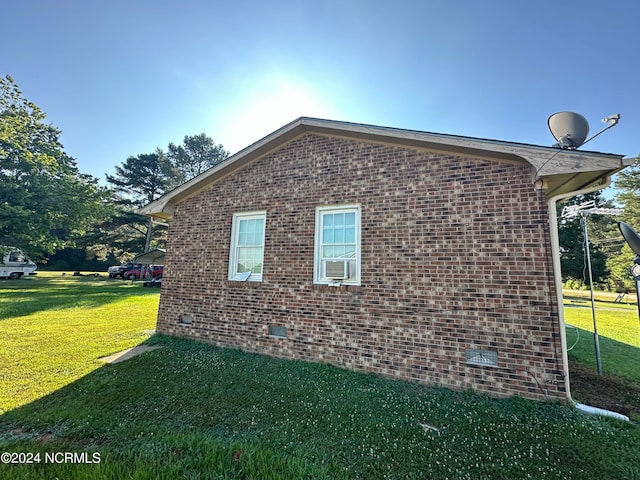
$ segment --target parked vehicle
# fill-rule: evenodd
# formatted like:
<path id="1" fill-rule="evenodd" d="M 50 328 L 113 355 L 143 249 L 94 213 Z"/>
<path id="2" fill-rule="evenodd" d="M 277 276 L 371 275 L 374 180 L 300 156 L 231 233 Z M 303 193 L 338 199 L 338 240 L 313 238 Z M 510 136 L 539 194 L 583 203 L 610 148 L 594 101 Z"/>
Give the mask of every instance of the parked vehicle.
<path id="1" fill-rule="evenodd" d="M 108 274 L 110 278 L 124 277 L 125 272 L 138 268 L 138 269 L 142 266 L 139 264 L 135 264 L 132 262 L 128 262 L 121 265 L 116 266 L 112 266 L 108 268 Z"/>
<path id="2" fill-rule="evenodd" d="M 35 271 L 37 268 L 36 264 L 23 254 L 21 250 L 16 247 L 10 246 L 0 246 L 0 278 L 17 279 L 21 278 L 24 275 L 35 275 Z"/>
<path id="3" fill-rule="evenodd" d="M 163 265 L 153 265 L 149 266 L 143 267 L 138 267 L 134 269 L 128 271 L 123 274 L 123 278 L 128 280 L 132 279 L 149 278 L 154 278 L 162 276 L 163 270 Z"/>

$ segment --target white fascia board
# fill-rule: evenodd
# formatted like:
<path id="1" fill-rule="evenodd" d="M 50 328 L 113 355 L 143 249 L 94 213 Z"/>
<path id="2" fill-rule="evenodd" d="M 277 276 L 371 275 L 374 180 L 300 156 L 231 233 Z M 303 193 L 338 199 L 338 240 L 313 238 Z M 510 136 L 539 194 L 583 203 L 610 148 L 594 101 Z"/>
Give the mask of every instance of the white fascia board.
<path id="1" fill-rule="evenodd" d="M 172 217 L 177 203 L 194 195 L 205 188 L 289 141 L 306 132 L 358 139 L 380 143 L 391 144 L 480 156 L 511 161 L 525 161 L 533 167 L 537 177 L 594 171 L 609 171 L 618 170 L 630 164 L 623 161 L 621 155 L 573 150 L 560 150 L 553 148 L 502 141 L 433 133 L 304 117 L 300 117 L 233 155 L 223 162 L 208 170 L 139 210 L 141 214 L 167 219 Z"/>

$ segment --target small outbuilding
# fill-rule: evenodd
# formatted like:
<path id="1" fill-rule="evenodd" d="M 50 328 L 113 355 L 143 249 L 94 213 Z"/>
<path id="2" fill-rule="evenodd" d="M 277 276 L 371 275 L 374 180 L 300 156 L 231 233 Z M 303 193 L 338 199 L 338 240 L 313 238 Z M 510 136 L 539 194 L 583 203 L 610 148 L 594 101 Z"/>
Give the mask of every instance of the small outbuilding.
<path id="1" fill-rule="evenodd" d="M 471 389 L 499 397 L 516 395 L 538 399 L 570 399 L 562 298 L 556 211 L 556 201 L 606 187 L 612 175 L 634 161 L 615 155 L 300 117 L 142 209 L 144 214 L 170 222 L 157 328 L 158 332 L 285 358 L 309 360 L 452 389 Z"/>

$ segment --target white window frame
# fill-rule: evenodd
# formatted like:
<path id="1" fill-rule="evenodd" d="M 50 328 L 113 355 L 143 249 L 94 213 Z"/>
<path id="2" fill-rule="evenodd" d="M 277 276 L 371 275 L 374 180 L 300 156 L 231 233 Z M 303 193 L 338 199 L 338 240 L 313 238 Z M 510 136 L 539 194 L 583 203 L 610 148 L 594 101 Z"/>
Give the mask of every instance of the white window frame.
<path id="1" fill-rule="evenodd" d="M 266 228 L 266 211 L 257 211 L 253 212 L 246 212 L 233 214 L 229 264 L 228 275 L 228 279 L 232 281 L 262 281 L 264 270 L 264 255 Z M 250 273 L 247 278 L 246 274 L 237 273 L 238 251 L 239 247 L 238 242 L 240 225 L 242 220 L 251 220 L 253 219 L 262 219 L 264 223 L 261 242 L 262 252 L 262 273 L 258 274 L 254 273 Z M 259 244 L 254 247 L 259 247 Z"/>
<path id="2" fill-rule="evenodd" d="M 357 204 L 352 204 L 348 205 L 336 205 L 316 207 L 315 224 L 314 255 L 314 284 L 339 285 L 360 285 L 361 281 L 361 248 L 360 244 L 361 232 L 361 207 Z M 351 263 L 349 278 L 338 280 L 326 277 L 324 272 L 322 252 L 323 240 L 323 219 L 325 214 L 335 214 L 338 213 L 355 213 L 355 258 Z M 351 271 L 355 268 L 355 272 Z"/>

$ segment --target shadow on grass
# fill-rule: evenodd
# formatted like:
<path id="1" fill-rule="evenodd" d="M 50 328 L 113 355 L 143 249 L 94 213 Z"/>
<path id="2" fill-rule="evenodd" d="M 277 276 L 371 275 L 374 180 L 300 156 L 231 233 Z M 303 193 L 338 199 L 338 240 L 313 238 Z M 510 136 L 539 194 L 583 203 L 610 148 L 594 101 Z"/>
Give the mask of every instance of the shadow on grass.
<path id="1" fill-rule="evenodd" d="M 13 469 L 14 478 L 118 478 L 225 478 L 368 478 L 583 478 L 631 478 L 638 455 L 631 446 L 640 443 L 640 429 L 628 423 L 586 416 L 566 405 L 517 399 L 496 400 L 475 394 L 427 387 L 312 363 L 282 360 L 170 337 L 154 336 L 146 344 L 164 347 L 115 365 L 108 365 L 45 397 L 0 416 L 0 451 L 63 451 L 100 452 L 102 460 L 99 465 L 23 465 Z"/>
<path id="2" fill-rule="evenodd" d="M 231 376 L 224 375 L 222 369 L 246 366 L 259 357 L 232 350 L 222 352 L 211 346 L 156 335 L 143 345 L 158 345 L 166 348 L 145 353 L 121 363 L 109 364 L 58 390 L 33 402 L 0 415 L 0 451 L 40 453 L 43 459 L 47 452 L 85 452 L 91 460 L 97 452 L 101 458 L 99 464 L 62 464 L 0 465 L 0 479 L 9 471 L 12 478 L 127 478 L 150 479 L 198 478 L 244 479 L 249 478 L 273 479 L 288 478 L 346 478 L 343 467 L 332 465 L 331 457 L 315 466 L 292 455 L 283 448 L 273 448 L 250 432 L 248 436 L 243 434 L 249 427 L 247 413 L 254 407 L 253 416 L 260 415 L 252 404 L 271 400 L 247 381 L 255 374 L 242 367 Z"/>
<path id="3" fill-rule="evenodd" d="M 599 334 L 599 347 L 603 372 L 618 376 L 640 385 L 640 348 L 607 337 Z M 594 337 L 592 332 L 575 326 L 567 327 L 567 344 L 570 356 L 586 367 L 596 369 Z"/>
<path id="4" fill-rule="evenodd" d="M 29 277 L 14 281 L 8 280 L 0 280 L 0 321 L 5 319 L 26 316 L 39 312 L 54 309 L 58 310 L 67 308 L 84 307 L 99 307 L 122 299 L 127 296 L 154 295 L 159 294 L 159 289 L 144 288 L 141 282 L 134 283 L 103 277 L 78 277 L 62 275 L 58 277 Z"/>

